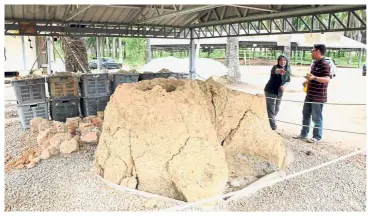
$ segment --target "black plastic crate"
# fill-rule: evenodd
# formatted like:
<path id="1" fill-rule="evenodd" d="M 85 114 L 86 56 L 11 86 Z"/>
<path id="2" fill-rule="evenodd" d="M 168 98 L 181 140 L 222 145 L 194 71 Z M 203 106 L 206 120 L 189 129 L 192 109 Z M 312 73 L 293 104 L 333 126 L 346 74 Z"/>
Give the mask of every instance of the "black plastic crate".
<path id="1" fill-rule="evenodd" d="M 37 103 L 44 102 L 46 101 L 45 84 L 45 78 L 36 78 L 36 79 L 14 80 L 12 81 L 12 85 L 19 105 L 33 104 Z"/>
<path id="2" fill-rule="evenodd" d="M 78 99 L 72 99 L 54 100 L 50 101 L 50 112 L 52 120 L 58 121 L 65 122 L 67 118 L 75 117 L 80 116 L 80 98 L 76 98 Z"/>
<path id="3" fill-rule="evenodd" d="M 124 74 L 118 73 L 120 74 L 113 74 L 112 81 L 112 92 L 114 92 L 116 88 L 119 84 L 126 83 L 131 83 L 138 82 L 140 74 Z"/>
<path id="4" fill-rule="evenodd" d="M 100 111 L 104 111 L 110 98 L 110 96 L 102 96 L 104 97 L 86 98 L 82 98 L 82 111 L 84 116 L 95 115 L 97 115 L 97 112 Z"/>
<path id="5" fill-rule="evenodd" d="M 29 128 L 30 126 L 30 122 L 33 118 L 37 117 L 41 117 L 47 119 L 48 119 L 48 102 L 45 102 L 41 103 L 24 105 L 19 105 L 18 108 L 18 114 L 23 128 Z"/>
<path id="6" fill-rule="evenodd" d="M 109 83 L 108 74 L 106 73 L 99 73 L 95 74 L 86 74 L 82 75 L 81 80 L 81 88 L 82 96 L 85 97 L 98 97 L 110 95 Z"/>
<path id="7" fill-rule="evenodd" d="M 171 72 L 167 72 L 169 73 L 146 73 L 140 74 L 139 79 L 139 81 L 145 80 L 149 80 L 157 78 L 164 78 L 166 79 L 170 77 L 173 77 L 177 79 L 188 79 L 188 74 L 177 73 Z"/>
<path id="8" fill-rule="evenodd" d="M 174 77 L 178 79 L 189 79 L 189 73 L 174 73 Z"/>

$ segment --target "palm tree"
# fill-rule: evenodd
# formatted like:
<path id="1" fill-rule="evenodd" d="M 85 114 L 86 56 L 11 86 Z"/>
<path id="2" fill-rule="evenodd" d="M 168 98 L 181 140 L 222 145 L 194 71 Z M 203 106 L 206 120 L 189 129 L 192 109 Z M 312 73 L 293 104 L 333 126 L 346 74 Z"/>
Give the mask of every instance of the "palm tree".
<path id="1" fill-rule="evenodd" d="M 61 37 L 61 42 L 63 53 L 64 51 L 65 65 L 66 71 L 71 72 L 75 72 L 79 71 L 83 72 L 87 72 L 89 71 L 88 66 L 88 59 L 86 46 L 86 42 L 85 38 L 71 37 Z"/>

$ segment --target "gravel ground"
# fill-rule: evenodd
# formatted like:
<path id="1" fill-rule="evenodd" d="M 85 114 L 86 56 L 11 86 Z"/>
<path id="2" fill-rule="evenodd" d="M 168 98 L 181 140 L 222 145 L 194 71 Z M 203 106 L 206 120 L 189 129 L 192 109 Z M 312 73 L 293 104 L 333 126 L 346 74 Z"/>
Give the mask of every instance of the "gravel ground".
<path id="1" fill-rule="evenodd" d="M 261 190 L 249 197 L 239 199 L 235 201 L 231 201 L 216 208 L 217 211 L 366 211 L 366 154 L 359 154 L 351 158 L 302 175 L 276 184 Z M 339 149 L 325 143 L 318 145 L 309 144 L 302 141 L 296 141 L 289 136 L 282 134 L 286 144 L 293 152 L 295 161 L 292 164 L 286 171 L 287 175 L 301 171 L 350 153 L 351 151 Z"/>
<path id="2" fill-rule="evenodd" d="M 183 203 L 169 199 L 151 199 L 123 192 L 110 187 L 92 174 L 89 170 L 92 164 L 95 146 L 86 146 L 81 151 L 69 155 L 54 157 L 29 170 L 15 170 L 5 173 L 5 210 L 10 211 L 150 211 L 168 208 Z M 366 210 L 366 155 L 359 155 L 352 158 L 304 175 L 277 184 L 263 189 L 250 197 L 239 199 L 235 201 L 223 202 L 213 210 L 220 211 L 361 211 Z M 286 145 L 293 151 L 295 160 L 293 164 L 286 170 L 288 174 L 297 172 L 314 166 L 351 152 L 349 149 L 341 149 L 334 147 L 327 143 L 323 143 L 317 146 L 294 140 L 285 132 L 281 131 Z M 38 145 L 28 131 L 23 130 L 17 118 L 7 118 L 5 125 L 5 152 L 10 153 L 13 157 L 30 147 Z M 13 113 L 16 106 L 6 105 L 6 117 L 14 117 Z M 212 209 L 186 209 L 183 211 L 204 211 Z M 310 155 L 305 154 L 310 151 Z"/>

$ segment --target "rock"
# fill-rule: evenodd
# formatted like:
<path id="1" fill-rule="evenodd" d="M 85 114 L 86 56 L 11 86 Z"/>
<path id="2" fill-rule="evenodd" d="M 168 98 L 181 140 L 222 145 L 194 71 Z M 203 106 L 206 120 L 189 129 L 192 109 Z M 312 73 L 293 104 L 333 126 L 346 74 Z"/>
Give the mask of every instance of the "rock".
<path id="1" fill-rule="evenodd" d="M 27 168 L 30 169 L 35 167 L 36 165 L 37 164 L 33 162 L 29 162 L 31 163 L 27 164 Z"/>
<path id="2" fill-rule="evenodd" d="M 59 133 L 57 134 L 56 134 L 51 138 L 49 142 L 50 144 L 50 146 L 55 147 L 53 148 L 59 149 L 60 144 L 64 141 L 66 141 L 72 138 L 72 136 L 68 133 Z"/>
<path id="3" fill-rule="evenodd" d="M 148 200 L 145 204 L 145 208 L 147 209 L 151 209 L 157 207 L 158 203 L 156 199 L 152 198 Z"/>
<path id="4" fill-rule="evenodd" d="M 33 155 L 29 155 L 28 160 L 30 161 L 34 158 Z"/>
<path id="5" fill-rule="evenodd" d="M 97 132 L 89 132 L 85 133 L 83 136 L 82 134 L 81 141 L 82 142 L 88 144 L 97 144 L 98 142 L 98 136 Z"/>
<path id="6" fill-rule="evenodd" d="M 42 160 L 45 160 L 51 157 L 51 155 L 48 149 L 44 149 L 41 154 L 40 157 Z"/>
<path id="7" fill-rule="evenodd" d="M 93 127 L 94 128 L 93 124 L 89 123 L 80 123 L 79 126 L 80 131 L 82 135 L 88 132 L 92 131 Z"/>
<path id="8" fill-rule="evenodd" d="M 59 155 L 59 147 L 49 146 L 48 150 L 51 156 L 55 156 Z"/>
<path id="9" fill-rule="evenodd" d="M 23 169 L 25 167 L 24 164 L 19 164 L 19 165 L 15 167 L 18 169 Z"/>
<path id="10" fill-rule="evenodd" d="M 270 129 L 266 111 L 265 96 L 248 94 L 231 90 L 211 79 L 205 82 L 188 80 L 155 79 L 134 83 L 120 85 L 111 97 L 104 113 L 103 128 L 96 151 L 95 162 L 103 171 L 103 177 L 113 183 L 127 186 L 130 181 L 133 187 L 134 179 L 138 178 L 138 190 L 149 192 L 180 200 L 189 202 L 201 200 L 223 194 L 229 177 L 235 179 L 245 176 L 253 176 L 262 171 L 263 175 L 276 169 L 280 169 L 284 165 L 286 150 L 281 137 Z M 244 155 L 243 159 L 236 157 L 239 153 Z"/>
<path id="11" fill-rule="evenodd" d="M 79 144 L 81 140 L 81 139 L 79 135 L 77 135 L 72 138 L 72 139 L 76 140 Z"/>
<path id="12" fill-rule="evenodd" d="M 33 158 L 33 159 L 29 161 L 35 163 L 36 163 L 36 164 L 40 162 L 41 158 L 40 160 L 40 157 L 35 157 L 37 158 Z"/>
<path id="13" fill-rule="evenodd" d="M 98 117 L 95 117 L 91 119 L 91 123 L 95 126 L 98 127 L 102 126 L 103 121 L 102 120 L 102 119 Z"/>
<path id="14" fill-rule="evenodd" d="M 58 133 L 63 133 L 67 132 L 67 127 L 66 129 L 65 123 L 57 121 L 53 121 L 52 124 L 52 126 L 53 130 L 57 132 Z"/>
<path id="15" fill-rule="evenodd" d="M 74 139 L 70 139 L 72 140 L 64 141 L 62 142 L 60 146 L 60 152 L 64 154 L 69 154 L 78 150 L 79 149 L 79 145 L 77 141 Z"/>
<path id="16" fill-rule="evenodd" d="M 42 131 L 38 134 L 37 138 L 37 142 L 39 146 L 43 148 L 47 148 L 49 146 L 51 138 L 55 135 L 54 131 L 51 131 L 51 129 L 47 129 L 47 130 Z"/>
<path id="17" fill-rule="evenodd" d="M 79 123 L 83 121 L 80 117 L 73 117 L 71 118 L 67 118 L 65 123 L 66 125 L 72 123 L 77 125 L 78 127 L 79 125 Z"/>
<path id="18" fill-rule="evenodd" d="M 52 126 L 52 121 L 49 121 L 45 119 L 45 121 L 41 121 L 38 125 L 38 129 L 37 129 L 39 133 L 46 130 L 50 129 Z"/>
<path id="19" fill-rule="evenodd" d="M 40 117 L 37 117 L 33 118 L 30 122 L 30 129 L 32 133 L 34 133 L 39 132 L 38 126 L 39 128 L 40 123 L 45 123 L 49 121 L 45 119 Z"/>
<path id="20" fill-rule="evenodd" d="M 104 111 L 97 111 L 97 117 L 99 117 L 102 121 L 104 118 Z"/>
<path id="21" fill-rule="evenodd" d="M 75 117 L 73 118 L 67 118 L 66 120 L 65 127 L 67 128 L 67 132 L 71 134 L 75 134 L 79 125 L 82 120 L 80 117 Z"/>
<path id="22" fill-rule="evenodd" d="M 97 116 L 91 115 L 89 116 L 88 116 L 84 118 L 83 117 L 83 122 L 86 123 L 92 123 L 92 119 L 96 117 Z"/>

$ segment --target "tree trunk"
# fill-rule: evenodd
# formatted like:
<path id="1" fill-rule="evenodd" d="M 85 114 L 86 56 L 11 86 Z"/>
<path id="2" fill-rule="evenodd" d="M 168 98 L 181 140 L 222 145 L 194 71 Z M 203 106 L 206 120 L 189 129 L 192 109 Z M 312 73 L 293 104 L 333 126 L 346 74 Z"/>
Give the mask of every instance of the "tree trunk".
<path id="1" fill-rule="evenodd" d="M 113 53 L 113 58 L 115 61 L 116 57 L 116 38 L 112 38 L 112 44 L 113 50 L 112 55 Z"/>
<path id="2" fill-rule="evenodd" d="M 102 52 L 102 57 L 105 57 L 105 47 L 104 38 L 100 37 L 100 43 L 101 49 L 100 49 Z"/>
<path id="3" fill-rule="evenodd" d="M 119 36 L 118 40 L 118 44 L 119 54 L 119 62 L 122 63 L 123 63 L 123 57 L 124 59 L 123 54 L 122 44 L 122 40 Z"/>
<path id="4" fill-rule="evenodd" d="M 149 63 L 151 61 L 152 57 L 151 47 L 150 40 L 148 37 L 146 40 L 146 63 Z"/>
<path id="5" fill-rule="evenodd" d="M 89 71 L 88 64 L 88 57 L 85 38 L 73 37 L 61 37 L 62 48 L 64 53 L 66 71 L 71 72 L 75 72 L 79 71 L 83 72 L 87 72 Z"/>
<path id="6" fill-rule="evenodd" d="M 228 68 L 227 79 L 232 82 L 235 83 L 240 83 L 241 81 L 241 76 L 239 66 L 239 42 L 238 37 L 228 37 L 227 40 L 227 46 L 228 48 L 227 55 L 226 59 L 228 59 Z M 230 28 L 230 31 L 232 35 L 233 33 L 234 29 Z M 234 24 L 234 28 L 237 29 L 237 28 Z"/>

